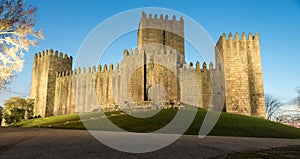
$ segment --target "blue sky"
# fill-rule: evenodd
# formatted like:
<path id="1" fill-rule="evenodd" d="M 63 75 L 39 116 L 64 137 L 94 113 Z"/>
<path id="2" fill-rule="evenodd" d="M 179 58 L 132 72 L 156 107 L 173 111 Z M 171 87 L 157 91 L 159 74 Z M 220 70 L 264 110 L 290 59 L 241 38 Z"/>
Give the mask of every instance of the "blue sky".
<path id="1" fill-rule="evenodd" d="M 106 19 L 118 13 L 131 9 L 143 7 L 163 7 L 181 12 L 196 20 L 210 35 L 216 43 L 221 33 L 238 32 L 253 33 L 258 32 L 260 36 L 261 52 L 263 71 L 263 75 L 265 91 L 286 100 L 296 97 L 295 87 L 300 86 L 300 53 L 298 50 L 300 43 L 300 2 L 291 0 L 285 1 L 261 1 L 257 0 L 251 1 L 240 1 L 236 0 L 226 1 L 203 1 L 156 0 L 130 1 L 132 0 L 108 1 L 88 0 L 90 1 L 76 0 L 28 0 L 26 2 L 38 7 L 36 28 L 42 28 L 45 35 L 45 40 L 41 41 L 38 47 L 32 47 L 25 57 L 25 66 L 22 72 L 19 73 L 10 87 L 11 91 L 24 93 L 24 96 L 29 96 L 31 79 L 32 63 L 34 53 L 47 49 L 53 48 L 75 57 L 83 41 L 90 31 L 100 23 Z M 111 50 L 122 55 L 123 49 L 133 47 L 136 43 L 136 33 L 127 35 L 131 40 Z M 13 93 L 3 92 L 0 96 L 0 106 L 8 97 L 19 95 Z M 192 56 L 186 49 L 186 54 Z"/>

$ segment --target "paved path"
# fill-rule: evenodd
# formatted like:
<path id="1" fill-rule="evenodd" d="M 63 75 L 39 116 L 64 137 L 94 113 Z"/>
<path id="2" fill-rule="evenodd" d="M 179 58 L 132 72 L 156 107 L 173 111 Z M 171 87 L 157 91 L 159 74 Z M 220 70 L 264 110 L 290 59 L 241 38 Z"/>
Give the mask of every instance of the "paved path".
<path id="1" fill-rule="evenodd" d="M 26 129 L 22 128 L 0 128 L 0 158 L 10 159 L 11 158 L 42 158 L 44 159 L 49 158 L 53 159 L 70 158 L 131 158 L 222 158 L 229 153 L 253 150 L 257 150 L 290 145 L 300 145 L 300 140 L 290 139 L 278 139 L 258 138 L 224 137 L 216 137 L 210 136 L 200 140 L 197 136 L 191 136 L 187 135 L 183 136 L 174 143 L 163 149 L 153 152 L 141 154 L 133 154 L 117 151 L 110 148 L 99 142 L 95 139 L 85 130 L 76 130 L 54 129 L 30 128 Z M 113 134 L 111 138 L 115 137 Z"/>

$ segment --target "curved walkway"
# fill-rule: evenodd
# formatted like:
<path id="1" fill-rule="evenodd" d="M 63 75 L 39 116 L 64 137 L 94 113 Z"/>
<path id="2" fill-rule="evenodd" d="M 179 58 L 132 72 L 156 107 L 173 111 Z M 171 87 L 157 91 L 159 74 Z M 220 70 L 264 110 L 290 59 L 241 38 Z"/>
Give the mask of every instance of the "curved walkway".
<path id="1" fill-rule="evenodd" d="M 291 145 L 300 145 L 300 139 L 281 139 L 259 138 L 235 137 L 227 137 L 209 136 L 203 139 L 200 139 L 196 136 L 185 135 L 175 142 L 167 147 L 163 149 L 153 152 L 141 154 L 133 154 L 117 151 L 106 146 L 95 139 L 85 130 L 48 129 L 44 128 L 0 128 L 0 158 L 10 159 L 11 158 L 42 158 L 44 159 L 49 158 L 53 159 L 70 158 L 222 158 L 226 156 L 226 154 L 234 152 L 241 152 L 245 151 L 266 149 Z M 123 135 L 120 133 L 113 132 L 109 137 L 113 138 L 117 135 Z"/>

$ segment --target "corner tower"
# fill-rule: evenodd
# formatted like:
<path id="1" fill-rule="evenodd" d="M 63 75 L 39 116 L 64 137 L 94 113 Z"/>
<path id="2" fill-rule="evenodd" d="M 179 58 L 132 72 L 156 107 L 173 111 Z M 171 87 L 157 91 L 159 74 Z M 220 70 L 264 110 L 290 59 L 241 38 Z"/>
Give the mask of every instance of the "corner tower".
<path id="1" fill-rule="evenodd" d="M 63 71 L 72 70 L 72 56 L 69 57 L 65 54 L 56 52 L 55 50 L 55 54 L 52 49 L 51 49 L 42 52 L 42 53 L 35 54 L 34 59 L 32 73 L 32 77 L 30 94 L 30 98 L 34 100 L 35 103 L 34 108 L 34 115 L 39 115 L 42 117 L 48 116 L 52 116 L 53 114 L 54 100 L 55 94 L 56 72 Z"/>
<path id="2" fill-rule="evenodd" d="M 149 44 L 154 44 L 165 45 L 172 48 L 178 50 L 183 56 L 184 54 L 184 24 L 183 17 L 180 18 L 180 20 L 176 20 L 175 14 L 171 19 L 170 21 L 168 16 L 167 14 L 164 18 L 162 14 L 161 13 L 159 19 L 156 13 L 153 18 L 151 13 L 148 17 L 147 17 L 144 11 L 142 15 L 139 25 L 138 30 L 138 48 L 140 48 L 144 45 Z"/>
<path id="3" fill-rule="evenodd" d="M 230 32 L 228 39 L 224 33 L 217 42 L 216 49 L 220 52 L 221 58 L 216 57 L 217 63 L 221 63 L 217 60 L 223 60 L 224 69 L 225 75 L 225 82 L 226 112 L 231 113 L 241 114 L 251 116 L 261 117 L 265 118 L 265 111 L 264 92 L 262 74 L 262 68 L 260 54 L 260 49 L 259 38 L 257 33 L 253 37 L 250 33 L 247 39 L 245 34 L 243 32 L 241 40 L 238 33 L 236 33 L 234 39 Z"/>

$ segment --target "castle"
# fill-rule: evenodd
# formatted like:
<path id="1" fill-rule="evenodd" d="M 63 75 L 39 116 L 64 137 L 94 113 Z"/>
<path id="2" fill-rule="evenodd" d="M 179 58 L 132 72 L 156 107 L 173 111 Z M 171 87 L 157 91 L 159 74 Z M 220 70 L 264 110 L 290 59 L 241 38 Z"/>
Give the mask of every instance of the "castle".
<path id="1" fill-rule="evenodd" d="M 51 49 L 35 54 L 32 72 L 32 78 L 30 96 L 35 101 L 34 114 L 44 117 L 49 116 L 67 114 L 78 112 L 88 112 L 105 105 L 121 105 L 133 103 L 140 105 L 146 105 L 150 102 L 157 104 L 163 103 L 177 106 L 183 103 L 200 107 L 205 108 L 217 107 L 222 108 L 226 112 L 240 114 L 265 118 L 265 108 L 259 38 L 257 32 L 253 37 L 250 33 L 248 37 L 243 33 L 241 39 L 237 33 L 233 39 L 231 32 L 228 37 L 224 34 L 220 37 L 215 47 L 219 54 L 216 53 L 215 62 L 215 66 L 211 63 L 209 64 L 196 62 L 195 67 L 192 63 L 186 64 L 185 57 L 184 30 L 184 21 L 182 16 L 178 21 L 175 16 L 169 20 L 168 16 L 156 16 L 142 14 L 138 30 L 138 45 L 136 49 L 125 50 L 123 54 L 123 61 L 120 63 L 94 67 L 72 69 L 72 57 Z M 224 96 L 225 102 L 221 104 L 215 99 L 219 99 Z"/>

